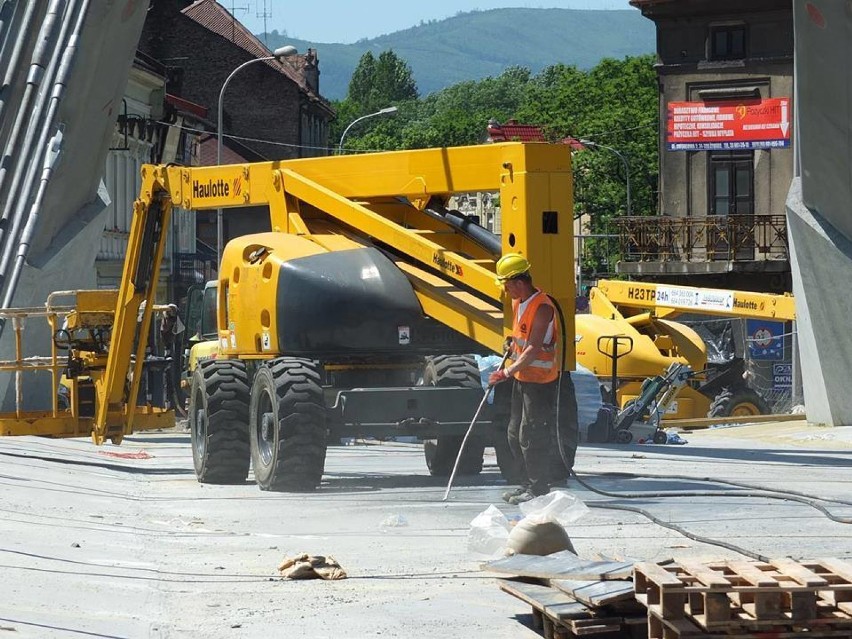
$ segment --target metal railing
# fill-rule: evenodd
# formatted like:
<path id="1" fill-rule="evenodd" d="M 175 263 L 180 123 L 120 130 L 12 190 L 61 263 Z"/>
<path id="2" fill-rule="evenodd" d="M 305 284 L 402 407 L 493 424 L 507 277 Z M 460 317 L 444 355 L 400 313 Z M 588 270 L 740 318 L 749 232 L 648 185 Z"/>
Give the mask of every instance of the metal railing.
<path id="1" fill-rule="evenodd" d="M 615 219 L 613 223 L 619 234 L 622 259 L 628 262 L 654 261 L 659 262 L 695 262 L 789 260 L 786 219 L 784 215 L 740 215 L 689 217 L 662 216 L 647 217 L 623 217 Z"/>
<path id="2" fill-rule="evenodd" d="M 15 357 L 10 360 L 0 360 L 0 374 L 13 373 L 15 389 L 15 418 L 20 419 L 26 416 L 23 409 L 24 399 L 24 373 L 35 371 L 48 371 L 51 376 L 51 386 L 55 391 L 59 386 L 60 379 L 68 359 L 59 353 L 53 336 L 62 325 L 64 319 L 73 307 L 53 307 L 44 308 L 0 309 L 0 319 L 11 322 L 14 334 Z M 24 355 L 23 336 L 26 323 L 37 318 L 46 320 L 50 331 L 50 355 Z M 58 396 L 54 391 L 51 397 L 51 407 L 49 413 L 52 417 L 57 417 L 59 413 Z"/>

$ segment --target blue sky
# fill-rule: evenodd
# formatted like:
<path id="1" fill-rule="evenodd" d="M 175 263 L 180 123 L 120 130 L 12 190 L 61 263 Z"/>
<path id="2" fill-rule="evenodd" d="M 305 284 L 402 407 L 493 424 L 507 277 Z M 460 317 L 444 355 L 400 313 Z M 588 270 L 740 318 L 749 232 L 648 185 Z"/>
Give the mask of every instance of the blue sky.
<path id="1" fill-rule="evenodd" d="M 626 0 L 554 0 L 526 2 L 522 0 L 513 2 L 478 0 L 316 0 L 309 1 L 275 0 L 218 0 L 230 10 L 234 6 L 236 17 L 252 31 L 258 34 L 264 30 L 263 13 L 271 14 L 266 20 L 268 30 L 286 31 L 289 36 L 312 41 L 349 43 L 414 26 L 422 21 L 439 20 L 462 12 L 511 7 L 590 9 L 632 9 Z"/>

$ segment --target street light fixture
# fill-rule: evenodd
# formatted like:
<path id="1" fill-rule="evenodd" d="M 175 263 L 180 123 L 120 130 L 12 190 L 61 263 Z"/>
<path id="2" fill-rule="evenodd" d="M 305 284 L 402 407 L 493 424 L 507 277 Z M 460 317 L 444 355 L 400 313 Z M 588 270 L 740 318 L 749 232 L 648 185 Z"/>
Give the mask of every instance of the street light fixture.
<path id="1" fill-rule="evenodd" d="M 381 116 L 393 115 L 397 113 L 398 109 L 396 106 L 390 106 L 373 113 L 362 116 L 356 119 L 348 125 L 341 136 L 338 150 L 338 154 L 342 154 L 343 150 L 344 139 L 351 128 L 356 124 L 364 120 L 372 117 Z"/>
<path id="2" fill-rule="evenodd" d="M 586 139 L 580 139 L 579 142 L 585 146 L 603 149 L 610 151 L 618 157 L 624 165 L 626 185 L 626 211 L 627 217 L 631 215 L 632 208 L 631 203 L 630 170 L 628 160 L 624 154 L 614 148 Z"/>
<path id="3" fill-rule="evenodd" d="M 272 55 L 258 58 L 252 59 L 238 66 L 231 72 L 224 82 L 219 93 L 217 117 L 217 166 L 222 164 L 223 132 L 222 128 L 223 110 L 223 100 L 225 91 L 232 78 L 240 71 L 244 68 L 254 63 L 276 60 L 283 63 L 284 58 L 297 54 L 297 48 L 291 45 L 287 45 L 274 50 Z M 220 207 L 217 211 L 217 270 L 221 262 L 221 255 L 223 247 L 223 211 Z"/>

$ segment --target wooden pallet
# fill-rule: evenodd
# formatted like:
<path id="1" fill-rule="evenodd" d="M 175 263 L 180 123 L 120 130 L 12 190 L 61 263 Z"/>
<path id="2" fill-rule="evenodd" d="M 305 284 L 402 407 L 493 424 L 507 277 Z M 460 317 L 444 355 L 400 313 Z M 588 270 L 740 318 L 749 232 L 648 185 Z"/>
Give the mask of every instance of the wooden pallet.
<path id="1" fill-rule="evenodd" d="M 545 579 L 572 579 L 605 581 L 610 580 L 629 580 L 633 572 L 633 562 L 625 562 L 610 560 L 583 560 L 570 551 L 566 550 L 544 556 L 519 554 L 484 563 L 481 569 L 509 575 Z"/>
<path id="2" fill-rule="evenodd" d="M 644 636 L 645 615 L 641 614 L 618 614 L 614 608 L 599 609 L 578 601 L 564 591 L 541 583 L 532 583 L 524 581 L 501 579 L 497 583 L 503 591 L 529 604 L 532 608 L 533 628 L 543 634 L 546 639 L 571 639 L 590 636 L 603 637 L 631 637 L 631 628 L 637 628 L 639 636 Z M 620 601 L 622 597 L 621 593 L 613 595 L 613 602 Z M 598 592 L 595 597 L 605 596 Z"/>
<path id="3" fill-rule="evenodd" d="M 686 562 L 664 567 L 650 563 L 636 564 L 634 576 L 636 599 L 647 607 L 649 616 L 649 635 L 651 639 L 667 639 L 677 637 L 697 637 L 716 632 L 738 637 L 756 636 L 771 630 L 772 637 L 801 636 L 852 637 L 852 564 L 836 559 L 798 562 L 790 559 L 777 559 L 768 563 L 740 561 L 731 561 L 706 565 Z"/>

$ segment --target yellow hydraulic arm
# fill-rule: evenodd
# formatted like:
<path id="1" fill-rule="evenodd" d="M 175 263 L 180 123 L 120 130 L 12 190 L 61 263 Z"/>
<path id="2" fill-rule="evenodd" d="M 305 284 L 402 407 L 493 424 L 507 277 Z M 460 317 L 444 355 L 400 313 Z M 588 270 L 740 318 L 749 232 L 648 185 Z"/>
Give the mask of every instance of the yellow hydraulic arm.
<path id="1" fill-rule="evenodd" d="M 611 306 L 616 306 L 625 317 L 636 318 L 645 310 L 657 317 L 670 319 L 682 313 L 692 313 L 730 317 L 742 317 L 760 319 L 795 320 L 795 305 L 793 296 L 732 290 L 701 288 L 641 282 L 601 280 L 591 292 L 590 299 L 594 314 L 607 317 Z"/>
<path id="2" fill-rule="evenodd" d="M 511 330 L 509 304 L 494 281 L 494 263 L 499 257 L 430 211 L 435 202 L 442 206 L 453 193 L 499 191 L 502 214 L 501 253 L 520 252 L 530 259 L 535 283 L 553 296 L 565 311 L 566 334 L 573 336 L 574 281 L 572 244 L 573 206 L 570 151 L 565 145 L 507 143 L 500 144 L 207 167 L 144 166 L 142 191 L 134 206 L 134 216 L 115 314 L 113 334 L 104 374 L 96 380 L 96 414 L 92 434 L 97 443 L 132 432 L 133 410 L 138 389 L 152 304 L 172 206 L 195 210 L 268 205 L 272 231 L 299 235 L 333 250 L 341 245 L 334 236 L 356 238 L 385 250 L 410 280 L 426 314 L 498 353 Z M 565 349 L 566 370 L 574 370 L 575 349 Z"/>
<path id="3" fill-rule="evenodd" d="M 411 282 L 427 314 L 499 353 L 510 328 L 503 317 L 504 301 L 494 281 L 494 264 L 498 257 L 426 211 L 430 202 L 445 202 L 454 192 L 499 191 L 502 213 L 502 252 L 521 252 L 531 260 L 535 282 L 555 297 L 564 309 L 573 310 L 572 189 L 570 151 L 563 145 L 507 143 L 503 144 L 421 150 L 210 167 L 146 167 L 142 170 L 156 175 L 151 188 L 168 196 L 174 206 L 197 210 L 264 205 L 269 207 L 272 231 L 301 235 L 322 244 L 328 243 L 327 234 L 313 232 L 320 224 L 324 230 L 331 224 L 339 233 L 361 237 L 389 251 Z M 567 349 L 567 368 L 573 368 L 573 349 Z"/>

